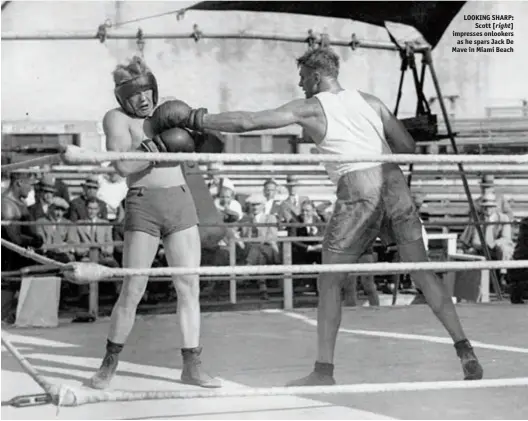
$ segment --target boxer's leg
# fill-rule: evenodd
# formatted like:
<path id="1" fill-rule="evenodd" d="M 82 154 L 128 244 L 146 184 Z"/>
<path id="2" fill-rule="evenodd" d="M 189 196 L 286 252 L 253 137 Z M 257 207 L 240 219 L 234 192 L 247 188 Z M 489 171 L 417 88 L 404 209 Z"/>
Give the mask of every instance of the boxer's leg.
<path id="1" fill-rule="evenodd" d="M 119 355 L 133 327 L 137 307 L 143 295 L 149 278 L 145 276 L 132 276 L 124 279 L 119 297 L 112 311 L 110 327 L 105 356 L 97 373 L 89 380 L 88 385 L 97 389 L 103 389 L 108 387 L 117 369 Z M 127 231 L 124 236 L 123 259 L 123 267 L 140 269 L 151 267 L 159 242 L 159 237 L 140 231 Z"/>
<path id="2" fill-rule="evenodd" d="M 200 294 L 199 275 L 186 274 L 173 277 L 174 286 L 177 293 L 177 312 L 183 340 L 182 354 L 183 358 L 183 366 L 181 379 L 184 383 L 211 388 L 221 387 L 221 383 L 216 379 L 208 375 L 201 367 L 200 355 L 202 350 L 200 343 Z M 168 263 L 172 267 L 185 267 L 194 268 L 200 266 L 201 256 L 201 246 L 199 228 L 195 225 L 188 228 L 167 235 L 163 238 L 163 242 Z"/>
<path id="3" fill-rule="evenodd" d="M 172 277 L 177 296 L 177 315 L 180 326 L 184 348 L 194 348 L 199 346 L 200 338 L 200 305 L 199 298 L 200 292 L 199 275 L 181 275 Z M 175 232 L 163 238 L 163 243 L 166 255 L 167 261 L 170 267 L 188 267 L 193 268 L 200 267 L 201 255 L 200 234 L 196 225 L 181 231 Z"/>
<path id="4" fill-rule="evenodd" d="M 382 227 L 382 235 L 387 236 L 397 244 L 401 262 L 424 262 L 429 261 L 422 235 L 422 223 L 420 219 L 409 188 L 400 168 L 393 164 L 384 164 L 385 181 L 383 200 L 388 223 Z M 456 351 L 461 360 L 465 379 L 471 380 L 482 378 L 483 371 L 464 332 L 452 300 L 440 278 L 432 271 L 411 271 L 411 276 L 417 286 L 422 292 L 429 306 L 453 339 Z"/>
<path id="5" fill-rule="evenodd" d="M 354 263 L 370 248 L 378 235 L 383 217 L 380 206 L 380 180 L 378 168 L 356 171 L 343 175 L 339 181 L 337 191 L 337 199 L 333 214 L 326 229 L 323 244 L 322 263 L 330 265 Z M 318 351 L 314 369 L 310 375 L 289 383 L 288 386 L 335 385 L 333 374 L 334 368 L 334 354 L 341 318 L 342 307 L 341 290 L 348 273 L 321 273 L 318 279 L 319 298 L 317 320 L 317 337 Z"/>

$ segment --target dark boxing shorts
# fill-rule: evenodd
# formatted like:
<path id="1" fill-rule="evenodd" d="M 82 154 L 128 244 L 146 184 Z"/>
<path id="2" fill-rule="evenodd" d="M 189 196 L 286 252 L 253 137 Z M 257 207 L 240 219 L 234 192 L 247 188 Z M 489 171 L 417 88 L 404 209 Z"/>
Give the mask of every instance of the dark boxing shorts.
<path id="1" fill-rule="evenodd" d="M 413 242 L 422 238 L 422 224 L 405 178 L 398 164 L 386 163 L 381 165 L 362 170 L 353 171 L 342 176 L 339 180 L 337 188 L 337 199 L 333 214 L 326 229 L 323 245 L 324 250 L 354 256 L 358 258 L 367 251 L 378 236 L 386 245 L 394 243 L 398 245 L 402 245 Z"/>
<path id="2" fill-rule="evenodd" d="M 189 188 L 186 184 L 174 187 L 166 188 L 154 188 L 134 187 L 129 189 L 125 202 L 125 231 L 139 231 L 147 233 L 153 236 L 162 238 L 173 233 L 187 229 L 198 224 L 197 211 Z"/>

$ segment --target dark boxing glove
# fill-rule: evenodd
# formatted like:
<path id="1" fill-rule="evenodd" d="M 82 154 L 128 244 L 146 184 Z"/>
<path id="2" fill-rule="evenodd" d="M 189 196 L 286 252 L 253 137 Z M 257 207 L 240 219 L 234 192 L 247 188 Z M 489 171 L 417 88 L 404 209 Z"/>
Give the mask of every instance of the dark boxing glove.
<path id="1" fill-rule="evenodd" d="M 207 109 L 203 108 L 196 109 L 192 109 L 189 105 L 182 101 L 178 100 L 172 100 L 164 103 L 157 107 L 150 119 L 151 127 L 154 133 L 158 134 L 175 127 L 187 128 L 192 130 L 201 131 L 203 130 L 203 116 L 207 113 Z"/>
<path id="2" fill-rule="evenodd" d="M 147 139 L 142 142 L 139 148 L 146 152 L 160 152 L 164 153 L 167 152 L 171 153 L 182 152 L 195 152 L 195 142 L 191 133 L 184 129 L 176 127 L 165 131 L 160 134 L 155 136 L 151 139 Z"/>
<path id="3" fill-rule="evenodd" d="M 171 100 L 165 102 L 156 108 L 149 120 L 154 134 L 159 134 L 164 132 L 169 129 L 176 127 L 186 127 L 185 122 L 189 119 L 192 109 L 189 105 L 182 101 L 178 100 Z"/>

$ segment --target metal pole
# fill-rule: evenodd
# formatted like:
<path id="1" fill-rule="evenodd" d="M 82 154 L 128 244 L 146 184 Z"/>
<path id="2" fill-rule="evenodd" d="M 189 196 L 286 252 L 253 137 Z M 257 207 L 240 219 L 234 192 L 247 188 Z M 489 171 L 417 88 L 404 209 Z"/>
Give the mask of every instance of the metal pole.
<path id="1" fill-rule="evenodd" d="M 454 153 L 458 155 L 458 150 L 450 123 L 446 107 L 442 97 L 442 93 L 439 84 L 433 65 L 431 50 L 429 50 L 424 54 L 424 58 L 429 66 L 430 71 L 444 119 L 445 126 L 453 148 Z M 463 184 L 464 189 L 467 196 L 471 215 L 475 222 L 477 231 L 487 260 L 492 260 L 490 252 L 486 242 L 481 223 L 473 201 L 466 175 L 462 163 L 457 163 Z M 491 279 L 500 301 L 503 298 L 495 271 L 491 271 Z"/>
<path id="2" fill-rule="evenodd" d="M 46 32 L 33 34 L 7 33 L 2 33 L 2 41 L 35 41 L 52 40 L 56 41 L 77 40 L 99 40 L 99 38 L 94 32 Z M 234 39 L 279 41 L 283 42 L 306 43 L 307 37 L 289 36 L 282 36 L 262 34 L 233 33 L 223 34 L 206 34 L 200 33 L 198 40 L 205 39 L 221 39 L 225 40 Z M 398 51 L 397 47 L 391 43 L 385 42 L 356 40 L 354 43 L 355 48 L 375 49 L 379 50 Z M 167 32 L 168 33 L 146 34 L 142 35 L 141 39 L 183 39 L 196 40 L 195 34 L 178 34 Z M 111 34 L 109 33 L 105 35 L 105 39 L 138 40 L 137 33 L 133 33 Z M 352 41 L 338 40 L 331 41 L 328 43 L 333 46 L 352 47 Z M 429 47 L 427 46 L 414 48 L 416 52 L 425 52 Z"/>

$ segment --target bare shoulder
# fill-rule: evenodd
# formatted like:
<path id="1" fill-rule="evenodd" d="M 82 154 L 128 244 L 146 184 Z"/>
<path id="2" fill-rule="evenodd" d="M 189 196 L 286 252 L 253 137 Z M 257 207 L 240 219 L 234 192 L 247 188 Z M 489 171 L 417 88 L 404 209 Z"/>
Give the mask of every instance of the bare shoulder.
<path id="1" fill-rule="evenodd" d="M 3 196 L 2 195 L 1 208 L 1 216 L 3 220 L 12 220 L 16 219 L 16 214 L 17 214 L 15 206 L 12 202 L 12 201 Z"/>
<path id="2" fill-rule="evenodd" d="M 112 109 L 106 113 L 103 119 L 103 130 L 106 137 L 106 149 L 112 151 L 116 151 L 127 150 L 132 142 L 132 138 L 130 134 L 130 117 L 125 114 L 121 109 Z"/>
<path id="3" fill-rule="evenodd" d="M 106 128 L 111 129 L 118 127 L 127 126 L 130 118 L 119 108 L 115 108 L 106 112 L 103 118 L 103 127 L 106 132 Z"/>

